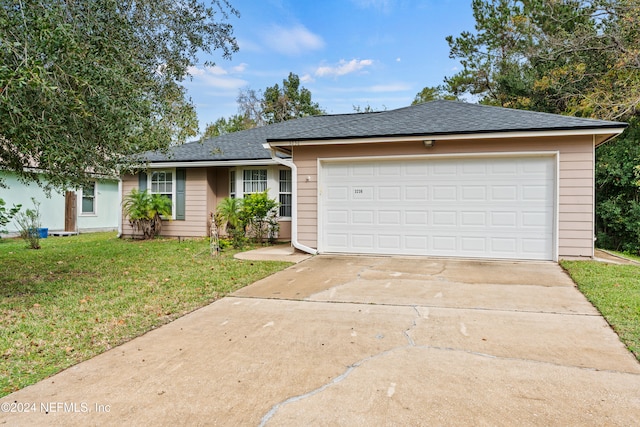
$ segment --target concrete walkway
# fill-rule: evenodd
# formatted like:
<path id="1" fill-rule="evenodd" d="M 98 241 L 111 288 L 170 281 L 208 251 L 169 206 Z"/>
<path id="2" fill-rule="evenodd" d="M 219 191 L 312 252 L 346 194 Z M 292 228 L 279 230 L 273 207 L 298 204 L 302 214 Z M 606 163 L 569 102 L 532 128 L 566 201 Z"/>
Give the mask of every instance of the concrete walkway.
<path id="1" fill-rule="evenodd" d="M 251 425 L 288 426 L 313 425 L 333 426 L 374 425 L 640 425 L 640 365 L 557 264 L 384 257 L 316 256 L 260 281 L 206 307 L 95 358 L 1 400 L 0 425 Z M 6 408 L 26 408 L 30 413 L 7 413 Z"/>

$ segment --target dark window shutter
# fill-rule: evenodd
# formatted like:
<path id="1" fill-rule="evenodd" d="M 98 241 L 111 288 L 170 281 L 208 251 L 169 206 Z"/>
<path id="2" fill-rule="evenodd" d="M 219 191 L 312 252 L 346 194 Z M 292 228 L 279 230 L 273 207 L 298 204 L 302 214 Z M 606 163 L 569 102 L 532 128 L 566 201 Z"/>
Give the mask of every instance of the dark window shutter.
<path id="1" fill-rule="evenodd" d="M 147 174 L 144 172 L 140 172 L 138 176 L 139 178 L 139 191 L 141 192 L 147 190 Z"/>
<path id="2" fill-rule="evenodd" d="M 186 177 L 186 168 L 177 168 L 176 171 L 176 220 L 185 220 L 185 207 Z"/>

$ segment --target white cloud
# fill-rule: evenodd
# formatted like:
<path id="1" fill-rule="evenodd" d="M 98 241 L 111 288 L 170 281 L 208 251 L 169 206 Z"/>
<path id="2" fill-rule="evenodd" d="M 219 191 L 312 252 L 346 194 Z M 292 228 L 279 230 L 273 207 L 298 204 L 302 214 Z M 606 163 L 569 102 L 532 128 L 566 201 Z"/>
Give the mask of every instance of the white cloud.
<path id="1" fill-rule="evenodd" d="M 321 66 L 316 69 L 315 75 L 320 77 L 329 76 L 340 76 L 356 72 L 361 70 L 369 66 L 373 65 L 373 60 L 368 59 L 360 60 L 353 59 L 348 62 L 344 60 L 340 60 L 337 66 Z"/>
<path id="2" fill-rule="evenodd" d="M 245 71 L 248 65 L 249 64 L 243 63 L 233 67 L 232 69 L 234 72 L 241 73 Z"/>
<path id="3" fill-rule="evenodd" d="M 399 56 L 397 59 L 396 57 L 396 62 L 401 62 L 401 58 Z"/>
<path id="4" fill-rule="evenodd" d="M 315 82 L 315 79 L 309 74 L 307 73 L 300 77 L 300 81 L 304 83 Z"/>
<path id="5" fill-rule="evenodd" d="M 382 11 L 386 13 L 390 12 L 395 2 L 394 0 L 352 0 L 355 5 L 359 7 L 364 9 L 368 8 L 377 9 Z"/>
<path id="6" fill-rule="evenodd" d="M 325 44 L 321 37 L 313 33 L 302 25 L 298 25 L 292 28 L 286 28 L 276 25 L 274 25 L 264 33 L 264 41 L 268 48 L 277 52 L 287 55 L 298 55 L 309 51 L 322 49 Z"/>
<path id="7" fill-rule="evenodd" d="M 201 84 L 207 87 L 222 89 L 238 89 L 244 87 L 249 83 L 246 80 L 232 76 L 227 70 L 219 66 L 214 66 L 212 67 L 189 67 L 188 72 L 192 76 L 194 84 Z M 241 64 L 240 66 L 234 67 L 234 72 L 236 68 L 244 66 L 242 69 L 243 71 L 247 64 Z"/>

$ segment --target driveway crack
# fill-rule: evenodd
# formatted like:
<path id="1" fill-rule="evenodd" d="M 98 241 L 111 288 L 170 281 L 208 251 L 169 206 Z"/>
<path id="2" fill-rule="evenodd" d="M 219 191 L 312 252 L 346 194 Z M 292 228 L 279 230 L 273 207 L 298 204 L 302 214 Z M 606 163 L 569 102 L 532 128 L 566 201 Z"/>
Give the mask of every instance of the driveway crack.
<path id="1" fill-rule="evenodd" d="M 407 348 L 407 346 L 399 346 L 367 357 L 347 366 L 347 369 L 341 374 L 330 381 L 317 388 L 306 393 L 288 398 L 287 399 L 272 406 L 270 410 L 263 416 L 259 425 L 260 427 L 264 427 L 269 421 L 278 411 L 283 406 L 303 400 L 322 392 L 328 388 L 341 382 L 347 378 L 354 370 L 370 360 L 385 356 L 397 350 Z"/>
<path id="2" fill-rule="evenodd" d="M 404 329 L 403 333 L 407 339 L 410 347 L 414 347 L 416 346 L 415 342 L 411 336 L 410 334 L 417 326 L 417 321 L 421 316 L 421 315 L 416 305 L 412 306 L 412 307 L 416 315 L 413 320 L 411 326 L 405 330 Z"/>

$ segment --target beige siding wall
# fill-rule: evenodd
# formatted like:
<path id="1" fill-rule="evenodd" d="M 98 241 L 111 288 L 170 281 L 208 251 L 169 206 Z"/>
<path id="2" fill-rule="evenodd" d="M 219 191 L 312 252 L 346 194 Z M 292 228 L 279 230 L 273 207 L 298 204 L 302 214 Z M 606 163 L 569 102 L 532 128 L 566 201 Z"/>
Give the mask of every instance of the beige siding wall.
<path id="1" fill-rule="evenodd" d="M 161 235 L 169 237 L 203 237 L 208 235 L 208 213 L 207 206 L 208 184 L 208 177 L 207 170 L 203 168 L 186 169 L 185 205 L 185 220 L 171 220 L 163 221 L 162 231 Z M 138 177 L 128 175 L 123 177 L 123 193 L 125 196 L 134 188 L 138 188 Z M 132 236 L 133 232 L 132 227 L 128 224 L 128 219 L 123 217 L 123 236 Z"/>
<path id="2" fill-rule="evenodd" d="M 558 251 L 558 257 L 593 257 L 594 209 L 593 145 L 591 136 L 560 137 L 443 141 L 436 140 L 434 147 L 425 149 L 421 141 L 397 143 L 339 145 L 315 146 L 293 146 L 293 159 L 298 167 L 298 229 L 300 242 L 310 247 L 317 248 L 318 172 L 318 159 L 350 157 L 465 154 L 484 153 L 559 152 L 559 162 Z"/>
<path id="3" fill-rule="evenodd" d="M 186 168 L 185 209 L 185 220 L 163 221 L 162 235 L 170 237 L 203 237 L 209 235 L 209 213 L 214 212 L 219 201 L 229 196 L 229 168 L 213 167 L 209 168 Z M 138 175 L 126 175 L 122 177 L 123 183 L 123 196 L 129 194 L 131 190 L 138 187 Z M 291 221 L 281 221 L 279 239 L 287 241 L 291 239 Z M 123 216 L 122 232 L 125 237 L 133 237 L 133 230 L 127 219 Z"/>
<path id="4" fill-rule="evenodd" d="M 137 175 L 123 175 L 122 178 L 122 187 L 123 197 L 126 197 L 134 188 L 137 189 L 138 187 L 138 179 Z M 122 218 L 122 235 L 126 237 L 130 237 L 134 234 L 131 226 L 129 223 L 128 218 L 127 219 L 123 213 Z"/>

